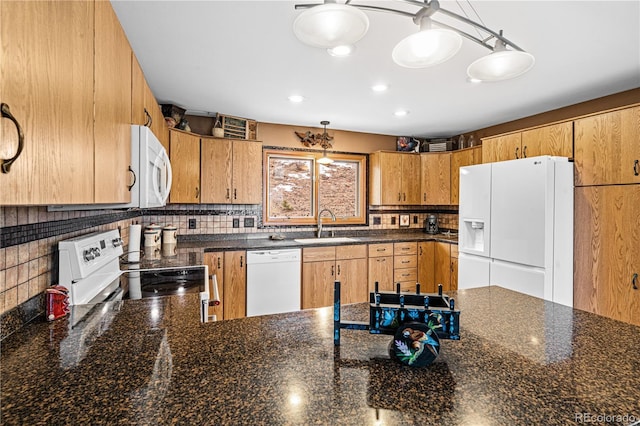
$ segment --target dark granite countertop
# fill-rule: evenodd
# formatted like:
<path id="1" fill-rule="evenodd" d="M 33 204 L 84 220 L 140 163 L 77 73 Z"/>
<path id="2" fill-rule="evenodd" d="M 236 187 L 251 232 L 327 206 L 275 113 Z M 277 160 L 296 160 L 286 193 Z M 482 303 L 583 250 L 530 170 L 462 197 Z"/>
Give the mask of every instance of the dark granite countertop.
<path id="1" fill-rule="evenodd" d="M 434 364 L 424 368 L 405 367 L 388 358 L 387 347 L 391 337 L 350 330 L 342 330 L 342 346 L 335 352 L 332 339 L 332 310 L 328 308 L 203 324 L 198 321 L 197 295 L 97 304 L 93 315 L 70 331 L 66 319 L 32 324 L 2 341 L 0 419 L 6 425 L 126 424 L 245 425 L 249 424 L 432 425 L 503 425 L 630 424 L 640 418 L 640 328 L 493 286 L 451 293 L 461 311 L 461 341 L 442 341 L 442 351 Z M 368 320 L 368 304 L 343 306 L 343 320 Z"/>
<path id="2" fill-rule="evenodd" d="M 251 235 L 247 238 L 217 238 L 209 236 L 204 236 L 197 238 L 184 238 L 180 239 L 178 246 L 182 248 L 201 248 L 206 252 L 232 250 L 248 250 L 295 248 L 315 247 L 331 245 L 333 246 L 344 245 L 401 242 L 408 241 L 412 242 L 433 241 L 440 241 L 454 244 L 458 243 L 458 233 L 450 233 L 428 234 L 418 230 L 413 232 L 391 232 L 377 233 L 368 231 L 364 232 L 340 232 L 336 236 L 341 237 L 345 236 L 354 238 L 354 241 L 344 242 L 330 242 L 331 238 L 326 238 L 324 243 L 318 244 L 314 243 L 302 244 L 295 241 L 296 238 L 313 238 L 313 233 L 308 233 L 292 236 L 283 234 L 287 238 L 280 240 L 273 240 L 262 234 Z"/>

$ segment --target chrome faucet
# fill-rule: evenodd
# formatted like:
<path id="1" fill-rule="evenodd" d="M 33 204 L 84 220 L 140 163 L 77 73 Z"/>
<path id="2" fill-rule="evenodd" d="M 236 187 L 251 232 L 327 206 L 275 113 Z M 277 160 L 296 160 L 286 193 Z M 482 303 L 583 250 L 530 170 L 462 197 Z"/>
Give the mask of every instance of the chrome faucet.
<path id="1" fill-rule="evenodd" d="M 331 216 L 332 221 L 336 222 L 336 217 L 334 213 L 330 210 L 326 208 L 321 210 L 318 214 L 317 221 L 318 223 L 317 238 L 321 238 L 322 228 L 322 222 L 321 217 L 324 212 L 328 212 Z"/>

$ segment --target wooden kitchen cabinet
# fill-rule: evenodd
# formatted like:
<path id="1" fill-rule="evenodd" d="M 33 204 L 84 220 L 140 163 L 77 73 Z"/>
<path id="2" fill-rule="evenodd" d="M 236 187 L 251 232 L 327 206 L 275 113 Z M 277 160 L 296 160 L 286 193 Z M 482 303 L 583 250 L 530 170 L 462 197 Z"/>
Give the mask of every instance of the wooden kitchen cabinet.
<path id="1" fill-rule="evenodd" d="M 574 307 L 625 322 L 640 326 L 640 249 L 640 185 L 608 185 L 575 188 L 575 223 L 580 225 L 580 231 L 574 233 Z"/>
<path id="2" fill-rule="evenodd" d="M 574 121 L 575 138 L 574 142 L 575 156 L 575 186 L 619 184 L 640 183 L 640 106 L 624 109 L 596 115 Z"/>
<path id="3" fill-rule="evenodd" d="M 132 182 L 132 176 L 128 169 L 131 163 L 131 101 L 132 95 L 131 72 L 132 50 L 110 2 L 98 1 L 95 4 L 94 97 L 94 131 L 95 203 L 127 203 L 131 201 L 129 186 Z"/>
<path id="4" fill-rule="evenodd" d="M 395 291 L 394 282 L 393 243 L 384 243 L 382 244 L 370 244 L 368 247 L 368 291 L 372 293 L 375 289 L 375 283 L 378 282 L 378 287 L 379 291 Z"/>
<path id="5" fill-rule="evenodd" d="M 420 154 L 421 164 L 421 205 L 447 205 L 451 204 L 451 153 L 426 153 Z"/>
<path id="6" fill-rule="evenodd" d="M 434 249 L 435 261 L 434 265 L 435 289 L 437 290 L 439 284 L 442 284 L 442 290 L 447 291 L 456 290 L 458 285 L 457 273 L 458 257 L 455 258 L 455 268 L 451 261 L 451 248 L 453 244 L 436 241 Z M 456 277 L 452 281 L 453 275 L 453 269 L 456 269 Z M 457 255 L 457 249 L 456 251 L 456 257 Z"/>
<path id="7" fill-rule="evenodd" d="M 94 128 L 93 124 L 94 78 L 94 2 L 24 1 L 2 1 L 0 5 L 0 23 L 2 42 L 0 46 L 0 102 L 9 106 L 11 113 L 19 123 L 24 133 L 24 147 L 22 153 L 11 166 L 9 173 L 0 173 L 0 205 L 69 204 L 94 202 Z M 3 117 L 0 121 L 0 160 L 13 158 L 19 148 L 16 126 L 8 119 Z M 115 179 L 122 180 L 122 170 L 110 170 L 108 176 L 117 175 Z"/>
<path id="8" fill-rule="evenodd" d="M 216 320 L 224 320 L 224 304 L 225 300 L 224 295 L 224 252 L 204 252 L 204 261 L 208 268 L 210 277 L 215 275 L 217 281 L 218 293 L 220 300 L 220 304 L 216 306 L 209 306 L 208 311 L 209 316 L 216 315 Z M 214 292 L 212 279 L 209 277 L 209 286 L 210 300 L 213 300 Z"/>
<path id="9" fill-rule="evenodd" d="M 144 125 L 148 126 L 161 143 L 168 154 L 170 150 L 169 131 L 160 107 L 147 82 L 135 54 L 132 53 L 132 65 L 131 69 L 132 87 L 132 96 L 131 100 L 132 110 L 131 124 Z"/>
<path id="10" fill-rule="evenodd" d="M 202 146 L 201 163 L 202 203 L 246 204 L 260 204 L 262 200 L 262 142 L 202 137 Z"/>
<path id="11" fill-rule="evenodd" d="M 421 292 L 432 293 L 437 290 L 435 283 L 435 241 L 419 242 L 418 245 L 418 256 L 417 265 L 418 281 L 421 285 Z"/>
<path id="12" fill-rule="evenodd" d="M 418 247 L 417 242 L 403 242 L 399 243 L 394 243 L 394 284 L 400 284 L 401 291 L 415 291 L 415 286 L 418 281 L 418 271 L 417 267 L 418 261 L 417 255 L 418 251 Z"/>
<path id="13" fill-rule="evenodd" d="M 544 155 L 559 156 L 573 158 L 573 126 L 571 122 L 565 122 L 557 124 L 545 126 L 534 129 L 523 131 L 521 136 L 522 154 L 525 157 L 532 157 Z"/>
<path id="14" fill-rule="evenodd" d="M 201 187 L 200 180 L 200 137 L 190 133 L 172 129 L 170 133 L 170 158 L 172 167 L 173 181 L 170 196 L 170 203 L 200 203 L 200 198 Z"/>
<path id="15" fill-rule="evenodd" d="M 451 268 L 450 287 L 450 291 L 456 291 L 458 288 L 458 244 L 450 244 L 450 256 Z"/>
<path id="16" fill-rule="evenodd" d="M 370 154 L 370 204 L 375 205 L 420 205 L 421 170 L 420 155 L 413 153 L 403 153 L 378 151 Z"/>
<path id="17" fill-rule="evenodd" d="M 305 309 L 329 306 L 333 305 L 333 295 L 334 281 L 341 281 L 341 303 L 346 304 L 368 301 L 367 270 L 367 245 L 350 245 L 346 246 L 311 247 L 303 249 L 302 296 L 302 308 Z"/>
<path id="18" fill-rule="evenodd" d="M 462 167 L 482 163 L 482 146 L 474 146 L 476 147 L 467 148 L 455 151 L 451 153 L 451 183 L 450 188 L 451 192 L 450 201 L 451 205 L 459 205 L 459 169 Z"/>
<path id="19" fill-rule="evenodd" d="M 483 163 L 510 160 L 520 158 L 522 157 L 521 146 L 521 132 L 489 138 L 482 139 L 482 159 Z"/>
<path id="20" fill-rule="evenodd" d="M 571 122 L 565 122 L 514 133 L 488 138 L 482 139 L 482 160 L 484 163 L 547 155 L 569 157 L 573 157 L 573 127 Z"/>
<path id="21" fill-rule="evenodd" d="M 224 255 L 223 288 L 224 299 L 223 308 L 223 315 L 225 320 L 246 317 L 246 251 L 226 251 Z"/>

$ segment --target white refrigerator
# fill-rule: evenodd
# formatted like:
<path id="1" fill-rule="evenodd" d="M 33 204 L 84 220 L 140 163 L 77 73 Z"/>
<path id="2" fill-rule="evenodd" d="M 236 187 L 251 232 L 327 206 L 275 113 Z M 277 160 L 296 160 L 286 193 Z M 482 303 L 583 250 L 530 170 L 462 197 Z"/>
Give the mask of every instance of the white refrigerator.
<path id="1" fill-rule="evenodd" d="M 564 157 L 540 156 L 536 157 L 470 166 L 460 168 L 459 237 L 459 269 L 458 284 L 460 289 L 496 285 L 569 306 L 573 306 L 573 163 Z"/>

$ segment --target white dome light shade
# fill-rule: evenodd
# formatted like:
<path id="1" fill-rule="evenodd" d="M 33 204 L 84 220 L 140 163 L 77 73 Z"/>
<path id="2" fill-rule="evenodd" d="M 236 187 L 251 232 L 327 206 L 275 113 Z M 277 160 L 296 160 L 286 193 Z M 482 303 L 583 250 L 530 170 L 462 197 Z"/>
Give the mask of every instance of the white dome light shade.
<path id="1" fill-rule="evenodd" d="M 355 7 L 343 4 L 327 3 L 310 8 L 302 12 L 294 21 L 293 30 L 296 36 L 301 42 L 314 47 L 327 49 L 342 45 L 353 45 L 365 35 L 369 26 L 369 21 L 367 15 Z"/>
<path id="2" fill-rule="evenodd" d="M 534 56 L 526 52 L 509 50 L 499 50 L 478 59 L 471 64 L 467 69 L 467 73 L 470 78 L 477 79 L 483 81 L 498 81 L 517 77 L 525 73 L 531 69 L 535 62 Z"/>
<path id="3" fill-rule="evenodd" d="M 462 39 L 459 34 L 451 30 L 438 28 L 422 30 L 405 38 L 398 43 L 393 50 L 392 57 L 395 63 L 406 68 L 423 68 L 433 66 L 446 61 L 455 55 L 461 47 L 462 43 Z"/>

